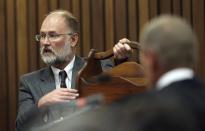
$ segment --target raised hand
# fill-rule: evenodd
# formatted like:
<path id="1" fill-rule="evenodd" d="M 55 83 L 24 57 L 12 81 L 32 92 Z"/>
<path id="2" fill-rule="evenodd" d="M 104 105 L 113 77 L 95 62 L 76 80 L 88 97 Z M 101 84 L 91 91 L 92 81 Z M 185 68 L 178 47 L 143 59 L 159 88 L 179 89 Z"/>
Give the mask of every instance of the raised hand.
<path id="1" fill-rule="evenodd" d="M 130 42 L 131 41 L 126 38 L 124 38 L 120 40 L 119 41 L 113 48 L 114 56 L 116 59 L 124 59 L 129 57 L 131 52 L 131 47 L 127 44 L 125 44 Z"/>

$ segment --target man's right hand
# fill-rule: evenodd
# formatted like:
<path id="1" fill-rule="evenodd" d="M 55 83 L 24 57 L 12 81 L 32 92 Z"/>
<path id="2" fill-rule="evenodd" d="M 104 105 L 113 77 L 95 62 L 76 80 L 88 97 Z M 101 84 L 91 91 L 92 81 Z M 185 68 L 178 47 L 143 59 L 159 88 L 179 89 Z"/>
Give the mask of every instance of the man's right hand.
<path id="1" fill-rule="evenodd" d="M 78 90 L 73 89 L 63 88 L 58 88 L 48 93 L 41 98 L 38 102 L 38 108 L 41 108 L 46 106 L 53 105 L 58 103 L 69 102 L 71 100 L 72 100 L 76 99 L 79 95 L 77 91 Z"/>

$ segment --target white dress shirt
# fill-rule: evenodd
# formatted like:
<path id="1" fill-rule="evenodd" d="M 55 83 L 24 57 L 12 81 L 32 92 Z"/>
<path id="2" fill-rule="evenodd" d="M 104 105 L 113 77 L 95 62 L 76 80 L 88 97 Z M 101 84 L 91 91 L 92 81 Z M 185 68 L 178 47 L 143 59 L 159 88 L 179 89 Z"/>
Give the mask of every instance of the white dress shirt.
<path id="1" fill-rule="evenodd" d="M 194 77 L 194 73 L 192 69 L 188 68 L 178 68 L 174 69 L 170 71 L 169 71 L 160 77 L 159 81 L 158 79 L 156 86 L 158 91 L 159 90 L 160 90 L 172 83 L 174 82 L 183 80 L 188 79 L 192 79 Z"/>
<path id="2" fill-rule="evenodd" d="M 66 71 L 67 75 L 65 82 L 67 87 L 67 88 L 71 88 L 72 73 L 73 65 L 74 67 L 75 55 L 72 60 L 70 62 L 64 69 Z M 60 82 L 61 84 L 59 77 L 59 73 L 61 70 L 53 66 L 51 66 L 51 68 L 54 74 L 56 88 L 60 88 Z"/>

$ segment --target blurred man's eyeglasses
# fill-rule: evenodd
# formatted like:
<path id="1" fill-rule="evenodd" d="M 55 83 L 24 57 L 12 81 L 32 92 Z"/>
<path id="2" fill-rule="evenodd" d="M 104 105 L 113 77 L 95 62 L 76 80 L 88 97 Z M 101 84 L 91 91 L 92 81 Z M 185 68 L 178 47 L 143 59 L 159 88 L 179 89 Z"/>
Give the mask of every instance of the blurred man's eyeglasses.
<path id="1" fill-rule="evenodd" d="M 46 39 L 46 37 L 51 41 L 55 41 L 57 39 L 61 36 L 64 35 L 73 35 L 73 33 L 62 34 L 52 33 L 44 33 L 36 35 L 35 36 L 36 41 L 38 41 L 38 42 Z"/>

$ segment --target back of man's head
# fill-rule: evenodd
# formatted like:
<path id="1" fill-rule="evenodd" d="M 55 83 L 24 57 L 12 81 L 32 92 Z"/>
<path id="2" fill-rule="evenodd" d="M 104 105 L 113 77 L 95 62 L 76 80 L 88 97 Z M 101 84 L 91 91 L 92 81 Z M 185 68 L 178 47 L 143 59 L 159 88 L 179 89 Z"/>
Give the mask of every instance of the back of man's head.
<path id="1" fill-rule="evenodd" d="M 140 39 L 141 42 L 144 49 L 145 50 L 149 50 L 153 51 L 156 55 L 161 66 L 167 70 L 169 70 L 178 67 L 190 67 L 190 68 L 194 67 L 196 63 L 197 49 L 197 42 L 195 34 L 192 30 L 191 26 L 185 20 L 181 18 L 176 16 L 167 15 L 163 15 L 161 16 L 156 18 L 150 21 L 145 27 L 141 34 Z"/>

